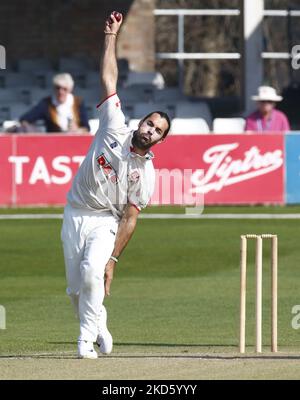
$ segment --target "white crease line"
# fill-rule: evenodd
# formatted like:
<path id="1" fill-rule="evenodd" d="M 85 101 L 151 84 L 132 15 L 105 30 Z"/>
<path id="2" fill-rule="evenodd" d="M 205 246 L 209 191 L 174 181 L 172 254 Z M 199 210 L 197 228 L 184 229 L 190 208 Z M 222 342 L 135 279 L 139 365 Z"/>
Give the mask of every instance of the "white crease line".
<path id="1" fill-rule="evenodd" d="M 9 214 L 5 215 L 0 215 L 0 220 L 20 220 L 39 219 L 37 220 L 46 219 L 62 219 L 63 215 L 61 214 Z"/>
<path id="2" fill-rule="evenodd" d="M 300 214 L 157 214 L 146 214 L 146 213 L 139 216 L 140 219 L 212 219 L 210 220 L 227 219 L 237 220 L 244 219 L 254 219 L 267 220 L 271 219 L 286 220 L 296 220 L 300 219 Z M 4 215 L 0 215 L 0 220 L 45 220 L 49 219 L 60 220 L 63 218 L 63 214 L 8 214 Z"/>
<path id="3" fill-rule="evenodd" d="M 286 219 L 300 219 L 300 214 L 141 214 L 139 218 L 146 219 L 209 219 L 213 220 L 224 219 L 238 219 L 236 220 L 245 219 L 281 219 L 279 220 Z"/>
<path id="4" fill-rule="evenodd" d="M 60 357 L 75 356 L 77 355 L 75 351 L 66 351 L 68 352 L 58 353 L 39 353 L 14 355 L 1 355 L 0 360 L 0 364 L 2 359 L 6 361 L 9 360 L 28 359 L 39 358 L 56 357 Z"/>

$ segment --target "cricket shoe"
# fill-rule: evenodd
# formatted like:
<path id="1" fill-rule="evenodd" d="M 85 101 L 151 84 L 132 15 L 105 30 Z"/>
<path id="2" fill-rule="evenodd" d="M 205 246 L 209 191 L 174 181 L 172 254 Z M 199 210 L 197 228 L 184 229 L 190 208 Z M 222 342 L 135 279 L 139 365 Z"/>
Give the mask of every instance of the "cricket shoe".
<path id="1" fill-rule="evenodd" d="M 97 322 L 98 328 L 98 334 L 96 342 L 97 346 L 98 345 L 99 349 L 102 354 L 109 354 L 112 352 L 113 344 L 113 340 L 112 336 L 107 328 L 107 314 L 106 310 L 104 306 L 102 306 L 101 312 Z"/>
<path id="2" fill-rule="evenodd" d="M 93 346 L 93 342 L 91 342 L 83 340 L 79 340 L 78 343 L 78 358 L 83 359 L 94 359 L 98 358 L 97 352 L 95 351 Z"/>

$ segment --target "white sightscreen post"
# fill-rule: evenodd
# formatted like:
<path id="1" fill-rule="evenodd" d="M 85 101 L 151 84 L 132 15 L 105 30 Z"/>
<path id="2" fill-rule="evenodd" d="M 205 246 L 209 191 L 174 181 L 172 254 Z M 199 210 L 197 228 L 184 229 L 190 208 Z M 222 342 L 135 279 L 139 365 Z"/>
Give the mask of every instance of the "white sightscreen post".
<path id="1" fill-rule="evenodd" d="M 256 94 L 258 86 L 262 85 L 263 81 L 263 61 L 262 57 L 263 47 L 263 30 L 262 26 L 264 14 L 264 0 L 241 0 L 242 12 L 243 45 L 242 50 L 242 66 L 243 70 L 242 79 L 242 95 L 244 114 L 247 115 L 255 108 L 255 103 L 250 99 L 251 95 Z"/>

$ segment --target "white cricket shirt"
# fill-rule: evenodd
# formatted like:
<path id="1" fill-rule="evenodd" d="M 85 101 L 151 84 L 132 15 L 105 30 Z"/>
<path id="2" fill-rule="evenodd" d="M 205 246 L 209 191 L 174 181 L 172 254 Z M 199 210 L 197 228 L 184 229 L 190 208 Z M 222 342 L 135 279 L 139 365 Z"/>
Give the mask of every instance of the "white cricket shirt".
<path id="1" fill-rule="evenodd" d="M 152 161 L 153 155 L 150 151 L 143 157 L 132 151 L 132 141 L 133 131 L 128 128 L 125 122 L 125 117 L 121 109 L 121 103 L 116 93 L 104 101 L 98 108 L 100 121 L 98 131 L 95 136 L 90 148 L 74 179 L 72 186 L 67 196 L 69 204 L 73 207 L 99 211 L 111 211 L 115 217 L 121 218 L 126 204 L 130 203 L 140 210 L 146 207 L 154 191 L 155 179 L 155 172 Z"/>

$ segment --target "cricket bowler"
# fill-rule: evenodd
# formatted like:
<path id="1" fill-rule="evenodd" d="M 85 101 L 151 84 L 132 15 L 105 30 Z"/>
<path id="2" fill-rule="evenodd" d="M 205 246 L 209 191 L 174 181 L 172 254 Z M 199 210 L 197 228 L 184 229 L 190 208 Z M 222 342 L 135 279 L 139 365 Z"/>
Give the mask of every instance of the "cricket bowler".
<path id="1" fill-rule="evenodd" d="M 95 341 L 103 355 L 112 352 L 113 340 L 107 328 L 107 313 L 103 303 L 105 295 L 109 295 L 114 271 L 120 256 L 133 234 L 135 229 L 139 212 L 146 207 L 154 191 L 155 173 L 152 161 L 153 155 L 150 149 L 155 145 L 165 140 L 170 128 L 170 120 L 167 114 L 160 111 L 152 111 L 141 120 L 136 131 L 130 130 L 125 123 L 125 119 L 117 93 L 118 72 L 116 54 L 116 42 L 123 19 L 121 13 L 113 12 L 105 22 L 105 38 L 100 72 L 103 90 L 103 101 L 98 105 L 99 121 L 99 129 L 95 136 L 90 148 L 73 181 L 72 186 L 67 196 L 61 235 L 63 244 L 68 294 L 80 321 L 80 332 L 78 340 L 78 358 L 96 359 L 98 355 L 94 348 Z"/>

